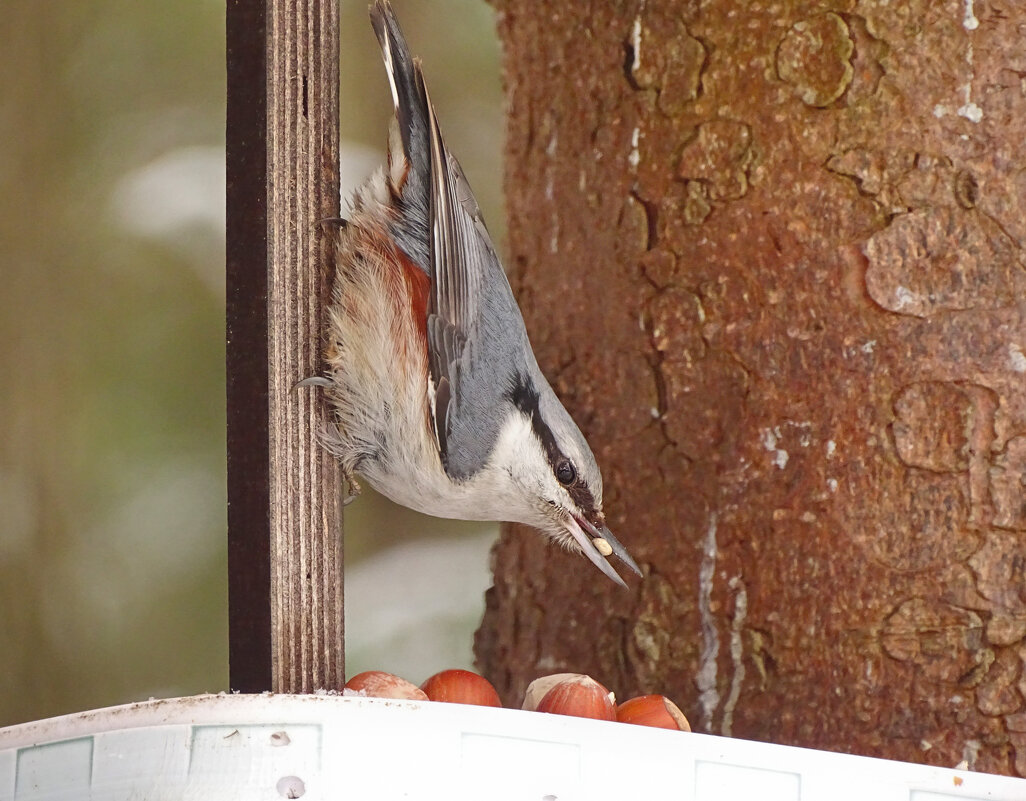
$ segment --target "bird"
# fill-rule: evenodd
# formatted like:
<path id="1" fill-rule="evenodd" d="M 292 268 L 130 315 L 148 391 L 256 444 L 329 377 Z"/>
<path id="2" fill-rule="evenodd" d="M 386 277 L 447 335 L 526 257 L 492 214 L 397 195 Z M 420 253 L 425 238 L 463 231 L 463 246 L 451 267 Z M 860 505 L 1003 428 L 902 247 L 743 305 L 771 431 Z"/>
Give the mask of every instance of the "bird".
<path id="1" fill-rule="evenodd" d="M 628 586 L 605 558 L 613 554 L 640 577 L 642 571 L 605 524 L 602 477 L 591 448 L 538 367 L 521 314 L 474 195 L 458 161 L 445 146 L 418 59 L 414 60 L 388 0 L 377 0 L 370 7 L 371 23 L 382 52 L 395 113 L 389 129 L 387 161 L 354 192 L 347 216 L 333 220 L 335 274 L 326 316 L 324 374 L 306 382 L 324 387 L 331 421 L 323 437 L 355 495 L 360 491 L 357 475 L 391 500 L 418 511 L 441 518 L 516 522 L 529 525 L 566 547 L 584 555 L 615 583 Z"/>

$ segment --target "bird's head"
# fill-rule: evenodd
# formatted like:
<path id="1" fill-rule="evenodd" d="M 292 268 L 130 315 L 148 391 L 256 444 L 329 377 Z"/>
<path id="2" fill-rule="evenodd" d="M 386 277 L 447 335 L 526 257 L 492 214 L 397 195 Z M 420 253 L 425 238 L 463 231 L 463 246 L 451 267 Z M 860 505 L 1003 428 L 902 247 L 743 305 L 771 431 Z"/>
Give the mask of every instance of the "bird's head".
<path id="1" fill-rule="evenodd" d="M 564 546 L 583 554 L 610 578 L 620 584 L 627 586 L 604 558 L 613 554 L 640 576 L 641 571 L 623 546 L 607 528 L 602 508 L 603 487 L 601 473 L 584 436 L 540 373 L 534 380 L 518 378 L 508 396 L 512 408 L 494 454 L 517 502 L 517 521 L 532 525 Z"/>

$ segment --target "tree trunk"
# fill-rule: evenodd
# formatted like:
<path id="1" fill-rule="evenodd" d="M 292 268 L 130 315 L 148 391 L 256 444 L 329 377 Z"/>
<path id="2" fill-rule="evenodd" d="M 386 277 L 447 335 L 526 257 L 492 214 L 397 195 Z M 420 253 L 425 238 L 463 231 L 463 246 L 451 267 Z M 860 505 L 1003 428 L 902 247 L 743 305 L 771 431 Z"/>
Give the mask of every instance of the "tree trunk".
<path id="1" fill-rule="evenodd" d="M 1026 7 L 1014 0 L 784 3 L 660 0 L 572 3 L 555 0 L 508 0 L 499 4 L 510 115 L 507 168 L 511 273 L 540 363 L 586 434 L 604 471 L 606 516 L 647 573 L 627 593 L 529 531 L 509 526 L 496 550 L 496 579 L 476 646 L 481 667 L 513 703 L 536 675 L 567 670 L 589 672 L 623 697 L 661 691 L 681 704 L 697 730 L 858 753 L 1026 776 L 1026 388 L 1026 136 Z"/>

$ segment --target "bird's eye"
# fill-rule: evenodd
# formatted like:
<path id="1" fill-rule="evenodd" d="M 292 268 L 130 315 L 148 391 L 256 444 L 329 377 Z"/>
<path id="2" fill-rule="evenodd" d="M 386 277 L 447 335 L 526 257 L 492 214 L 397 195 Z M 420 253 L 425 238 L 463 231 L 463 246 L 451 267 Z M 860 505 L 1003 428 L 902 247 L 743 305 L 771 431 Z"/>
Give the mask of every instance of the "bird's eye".
<path id="1" fill-rule="evenodd" d="M 556 465 L 555 474 L 557 479 L 562 485 L 567 486 L 573 484 L 577 477 L 576 471 L 572 463 L 567 459 L 563 459 Z"/>

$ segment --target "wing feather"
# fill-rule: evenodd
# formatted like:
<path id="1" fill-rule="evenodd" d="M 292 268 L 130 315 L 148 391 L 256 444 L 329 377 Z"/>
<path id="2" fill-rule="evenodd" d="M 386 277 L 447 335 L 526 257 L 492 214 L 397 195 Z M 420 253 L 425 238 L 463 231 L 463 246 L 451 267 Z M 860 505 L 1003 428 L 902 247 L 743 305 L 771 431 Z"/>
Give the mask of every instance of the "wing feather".
<path id="1" fill-rule="evenodd" d="M 529 351 L 524 325 L 472 191 L 457 160 L 446 150 L 418 60 L 412 58 L 387 0 L 375 0 L 371 13 L 389 76 L 405 164 L 401 182 L 393 185 L 399 211 L 389 226 L 398 245 L 430 278 L 426 321 L 429 418 L 444 470 L 455 480 L 465 479 L 484 467 L 504 419 L 503 400 L 509 390 L 510 376 L 524 371 L 525 352 Z"/>
<path id="2" fill-rule="evenodd" d="M 480 219 L 480 211 L 458 163 L 445 148 L 431 103 L 428 99 L 431 180 L 430 185 L 430 220 L 432 281 L 428 311 L 428 345 L 430 373 L 435 386 L 435 406 L 434 421 L 443 464 L 449 469 L 451 461 L 448 446 L 451 439 L 453 418 L 458 406 L 462 366 L 469 356 L 467 349 L 481 311 L 482 282 L 486 267 L 482 256 L 494 258 L 494 249 Z M 437 391 L 442 385 L 447 389 L 444 393 Z"/>

